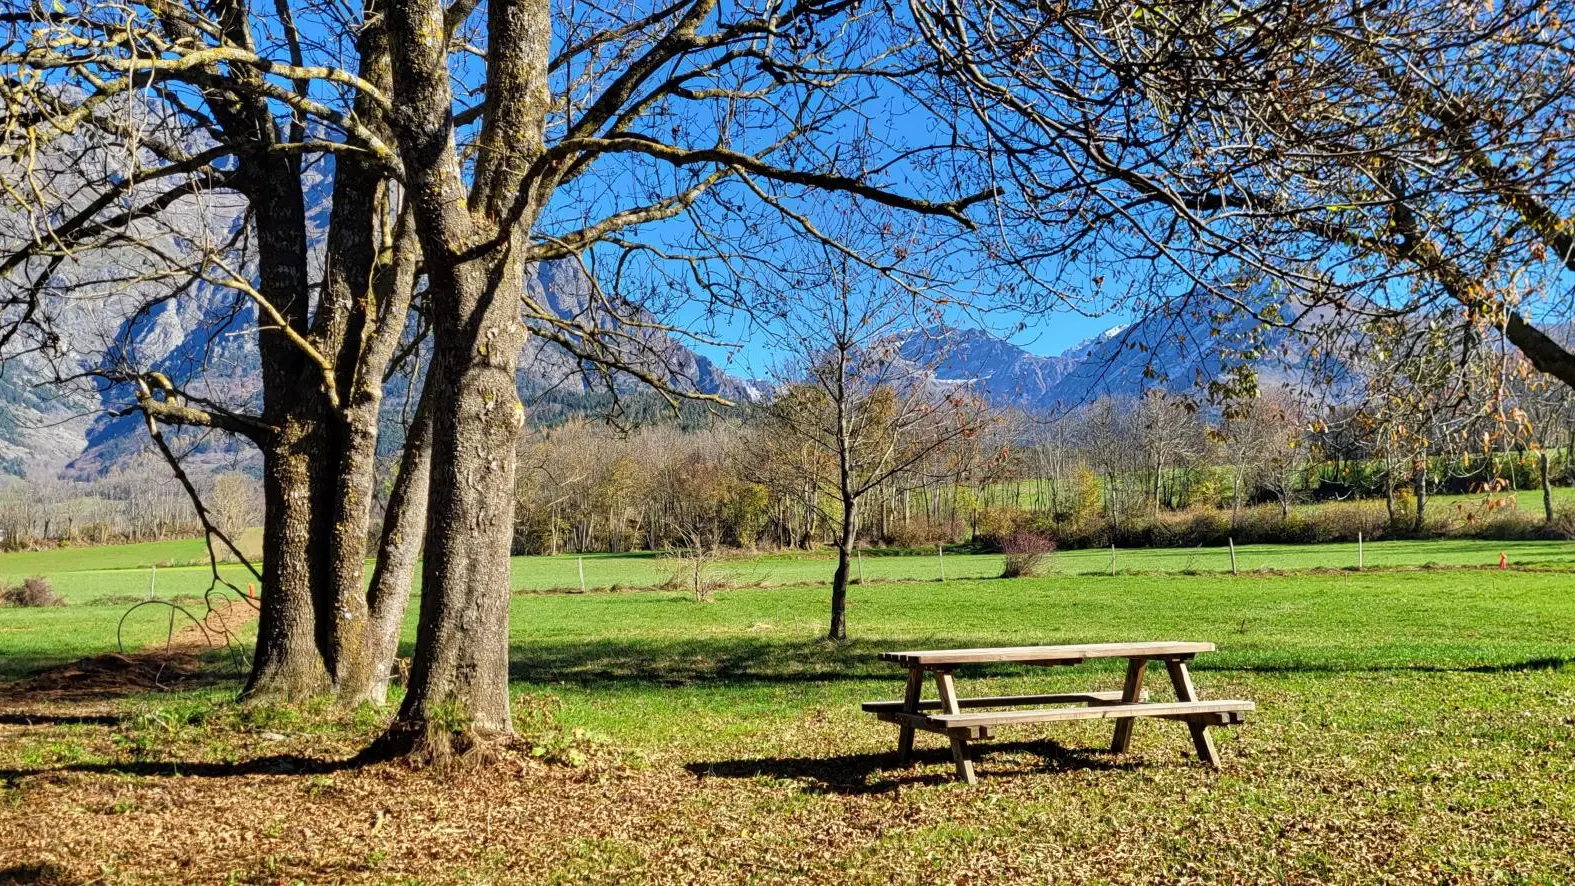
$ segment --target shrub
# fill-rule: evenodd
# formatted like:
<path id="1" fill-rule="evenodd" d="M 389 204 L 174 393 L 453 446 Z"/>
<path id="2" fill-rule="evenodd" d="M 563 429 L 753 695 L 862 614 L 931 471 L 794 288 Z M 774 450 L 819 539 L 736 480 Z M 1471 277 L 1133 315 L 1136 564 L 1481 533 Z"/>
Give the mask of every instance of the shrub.
<path id="1" fill-rule="evenodd" d="M 1041 574 L 1045 559 L 1055 550 L 1055 542 L 1047 536 L 1032 532 L 1020 530 L 1001 540 L 1000 547 L 1005 559 L 1001 578 L 1033 577 Z"/>
<path id="2" fill-rule="evenodd" d="M 1189 542 L 1194 546 L 1222 546 L 1229 540 L 1231 531 L 1229 513 L 1225 511 L 1211 510 L 1203 510 L 1192 515 Z"/>
<path id="3" fill-rule="evenodd" d="M 1540 515 L 1517 512 L 1502 512 L 1470 522 L 1469 534 L 1477 538 L 1489 540 L 1507 540 L 1533 538 L 1544 533 L 1543 519 Z"/>
<path id="4" fill-rule="evenodd" d="M 959 534 L 960 527 L 939 521 L 932 522 L 921 516 L 916 516 L 907 522 L 897 521 L 889 528 L 886 541 L 894 547 L 903 548 L 929 547 L 937 544 L 954 542 Z"/>
<path id="5" fill-rule="evenodd" d="M 1554 518 L 1548 529 L 1556 537 L 1575 541 L 1575 510 L 1565 508 L 1557 511 Z"/>
<path id="6" fill-rule="evenodd" d="M 708 603 L 713 601 L 715 592 L 726 584 L 713 570 L 720 555 L 716 548 L 702 546 L 680 549 L 673 554 L 677 564 L 674 574 L 660 587 L 666 589 L 691 591 L 697 603 Z"/>
<path id="7" fill-rule="evenodd" d="M 67 603 L 64 598 L 53 590 L 46 579 L 40 576 L 34 576 L 26 579 L 21 586 L 0 589 L 0 604 L 15 607 L 52 607 L 63 606 Z"/>
<path id="8" fill-rule="evenodd" d="M 1029 520 L 1029 513 L 1023 509 L 1012 507 L 985 508 L 976 518 L 976 539 L 990 545 L 997 546 L 1020 530 Z"/>

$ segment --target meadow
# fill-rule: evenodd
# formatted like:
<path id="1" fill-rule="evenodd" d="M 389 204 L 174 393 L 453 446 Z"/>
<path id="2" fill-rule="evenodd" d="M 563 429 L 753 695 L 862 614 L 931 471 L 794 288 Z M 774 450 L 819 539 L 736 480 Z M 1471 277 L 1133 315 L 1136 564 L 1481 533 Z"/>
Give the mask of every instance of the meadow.
<path id="1" fill-rule="evenodd" d="M 341 762 L 378 730 L 379 713 L 235 706 L 229 680 L 164 694 L 61 699 L 0 696 L 0 869 L 68 881 L 230 880 L 236 882 L 659 882 L 812 880 L 822 882 L 1575 882 L 1575 665 L 1569 543 L 1392 542 L 1367 546 L 1367 571 L 1352 572 L 1348 547 L 1238 549 L 1235 577 L 1225 551 L 1117 551 L 1118 574 L 1108 574 L 1109 551 L 1063 553 L 1045 578 L 997 580 L 998 558 L 948 553 L 946 582 L 935 581 L 935 556 L 866 556 L 866 584 L 852 589 L 849 644 L 824 643 L 827 558 L 784 555 L 723 564 L 739 585 L 702 604 L 681 591 L 541 593 L 578 585 L 578 557 L 516 559 L 511 668 L 523 743 L 519 752 L 459 773 L 347 768 Z M 916 768 L 897 765 L 894 728 L 859 712 L 858 702 L 900 695 L 900 675 L 876 656 L 890 649 L 1147 639 L 1204 639 L 1220 646 L 1193 669 L 1204 697 L 1254 699 L 1259 709 L 1242 728 L 1216 730 L 1223 769 L 1199 767 L 1178 723 L 1140 722 L 1132 755 L 1108 756 L 1109 724 L 1019 727 L 982 746 L 979 787 L 952 783 L 949 757 L 932 735 Z M 86 616 L 125 607 L 92 601 L 147 575 L 124 551 L 118 570 L 77 552 L 79 570 L 50 573 L 73 602 L 53 611 L 0 610 L 0 660 L 8 676 L 106 645 Z M 992 667 L 958 677 L 972 693 L 1118 687 L 1119 670 L 1111 663 L 1052 669 Z M 665 583 L 671 565 L 652 557 L 585 557 L 588 586 Z M 1494 569 L 1501 549 L 1522 569 Z M 51 567 L 35 558 L 21 573 Z"/>
<path id="2" fill-rule="evenodd" d="M 69 604 L 64 608 L 0 611 L 0 680 L 106 651 L 133 650 L 164 641 L 170 632 L 172 612 L 165 606 L 142 607 L 127 615 L 133 604 L 151 597 L 181 603 L 187 612 L 202 614 L 201 598 L 215 583 L 200 539 L 115 546 L 59 549 L 0 554 L 0 585 L 17 583 L 30 575 L 44 575 Z M 648 590 L 681 583 L 682 564 L 664 554 L 642 553 L 515 557 L 512 580 L 517 593 L 579 591 L 582 568 L 588 591 Z M 1517 568 L 1556 569 L 1575 566 L 1575 542 L 1441 540 L 1380 542 L 1363 545 L 1361 560 L 1370 569 L 1496 567 L 1501 553 Z M 1110 575 L 1146 574 L 1203 574 L 1231 572 L 1231 556 L 1225 547 L 1058 551 L 1044 566 L 1050 576 Z M 876 551 L 865 551 L 853 573 L 866 583 L 955 581 L 994 578 L 1001 573 L 1002 558 L 997 554 Z M 792 553 L 723 557 L 709 569 L 724 586 L 764 588 L 828 582 L 834 563 L 827 553 Z M 1236 548 L 1237 573 L 1354 569 L 1359 555 L 1354 544 L 1323 545 L 1243 545 Z M 244 566 L 224 563 L 219 570 L 224 579 L 243 591 L 256 580 Z M 177 630 L 192 623 L 182 611 L 172 621 Z M 414 607 L 406 633 L 413 639 Z"/>

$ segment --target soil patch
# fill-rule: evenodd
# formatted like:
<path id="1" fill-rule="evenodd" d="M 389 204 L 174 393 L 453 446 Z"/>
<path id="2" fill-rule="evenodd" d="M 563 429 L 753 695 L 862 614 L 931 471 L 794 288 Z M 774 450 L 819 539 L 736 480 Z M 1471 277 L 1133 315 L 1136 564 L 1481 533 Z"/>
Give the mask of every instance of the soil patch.
<path id="1" fill-rule="evenodd" d="M 0 703 L 26 701 L 107 699 L 148 692 L 186 689 L 222 678 L 202 659 L 208 653 L 226 648 L 238 631 L 257 618 L 257 610 L 243 601 L 216 605 L 200 623 L 177 613 L 176 630 L 164 641 L 154 642 L 131 654 L 105 653 L 44 670 L 7 685 L 0 685 Z M 186 627 L 178 627 L 182 619 Z"/>

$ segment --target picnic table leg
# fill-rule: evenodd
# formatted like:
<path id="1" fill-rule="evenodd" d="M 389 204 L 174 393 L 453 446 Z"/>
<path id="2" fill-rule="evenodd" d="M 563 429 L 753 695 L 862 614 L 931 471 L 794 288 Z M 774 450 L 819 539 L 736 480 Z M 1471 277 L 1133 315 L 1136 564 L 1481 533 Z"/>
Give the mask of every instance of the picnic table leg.
<path id="1" fill-rule="evenodd" d="M 958 778 L 968 784 L 977 783 L 973 762 L 969 755 L 969 749 L 966 739 L 956 734 L 950 734 L 950 739 L 953 758 Z M 935 674 L 942 712 L 948 714 L 959 714 L 960 710 L 951 673 L 947 671 L 937 670 Z"/>
<path id="2" fill-rule="evenodd" d="M 924 668 L 914 667 L 909 670 L 903 708 L 904 712 L 914 714 L 919 713 L 924 679 Z M 906 765 L 911 763 L 916 729 L 913 725 L 904 724 L 900 726 L 899 741 L 899 754 L 901 762 Z"/>
<path id="3" fill-rule="evenodd" d="M 1122 695 L 1122 704 L 1135 704 L 1142 700 L 1142 686 L 1147 664 L 1147 658 L 1131 658 L 1129 662 Z M 1112 753 L 1125 753 L 1129 748 L 1136 717 L 1117 718 L 1111 749 Z"/>
<path id="4" fill-rule="evenodd" d="M 1199 700 L 1185 660 L 1167 660 L 1166 664 L 1178 701 L 1188 702 Z M 1188 725 L 1196 751 L 1200 759 L 1211 767 L 1218 768 L 1219 764 L 1212 738 L 1206 731 L 1207 727 L 1204 723 L 1189 722 Z"/>

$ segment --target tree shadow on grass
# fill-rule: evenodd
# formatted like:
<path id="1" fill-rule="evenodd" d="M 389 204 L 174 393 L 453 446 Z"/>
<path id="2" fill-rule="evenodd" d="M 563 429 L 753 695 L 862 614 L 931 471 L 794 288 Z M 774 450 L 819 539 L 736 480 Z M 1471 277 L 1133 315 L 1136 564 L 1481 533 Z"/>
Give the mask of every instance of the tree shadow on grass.
<path id="1" fill-rule="evenodd" d="M 1513 662 L 1478 664 L 1440 664 L 1421 662 L 1391 663 L 1372 663 L 1325 661 L 1316 662 L 1303 660 L 1256 664 L 1227 664 L 1210 667 L 1198 666 L 1193 669 L 1195 674 L 1240 672 L 1274 674 L 1316 673 L 1321 674 L 1346 673 L 1456 673 L 1499 674 L 1559 670 L 1575 664 L 1575 659 L 1559 656 L 1541 656 Z"/>
<path id="2" fill-rule="evenodd" d="M 539 684 L 566 684 L 591 689 L 619 686 L 682 687 L 736 686 L 825 682 L 891 682 L 896 693 L 904 676 L 903 669 L 880 659 L 881 653 L 897 649 L 972 647 L 979 638 L 873 638 L 834 645 L 822 640 L 793 640 L 734 636 L 722 638 L 697 638 L 681 640 L 611 639 L 558 643 L 515 643 L 511 649 L 511 681 Z M 1237 672 L 1266 674 L 1457 673 L 1497 674 L 1559 669 L 1575 664 L 1575 658 L 1543 656 L 1508 662 L 1474 663 L 1447 658 L 1429 662 L 1350 658 L 1318 660 L 1281 654 L 1237 653 L 1199 660 L 1193 671 L 1200 676 Z M 969 679 L 1044 674 L 1046 669 L 1028 665 L 992 664 L 967 668 Z M 1119 673 L 1126 663 L 1121 659 L 1090 661 L 1076 670 L 1087 675 Z"/>
<path id="3" fill-rule="evenodd" d="M 791 641 L 733 637 L 725 639 L 698 639 L 678 641 L 599 640 L 570 643 L 516 643 L 511 649 L 511 680 L 538 684 L 565 683 L 590 688 L 627 684 L 670 687 L 689 686 L 852 681 L 891 681 L 899 691 L 906 670 L 881 660 L 880 653 L 899 649 L 968 647 L 978 643 L 955 638 L 862 639 L 836 645 L 822 640 Z M 1007 664 L 970 668 L 969 675 L 982 677 L 1042 672 L 1040 668 Z"/>
<path id="4" fill-rule="evenodd" d="M 55 884 L 66 884 L 75 882 L 64 870 L 53 864 L 46 862 L 23 863 L 0 868 L 0 886 L 13 886 L 13 884 L 37 884 L 37 886 L 55 886 Z"/>
<path id="5" fill-rule="evenodd" d="M 1486 664 L 1467 667 L 1459 669 L 1467 672 L 1492 674 L 1552 670 L 1560 670 L 1571 665 L 1575 660 L 1567 657 L 1550 656 L 1523 660 L 1525 661 L 1501 664 Z"/>
<path id="6" fill-rule="evenodd" d="M 942 784 L 955 781 L 949 748 L 915 750 L 915 764 L 942 764 L 943 770 L 903 766 L 895 752 L 849 754 L 827 757 L 748 758 L 688 763 L 685 768 L 699 778 L 772 778 L 801 782 L 810 793 L 860 795 L 893 792 L 907 786 Z M 970 745 L 980 779 L 1081 771 L 1126 771 L 1138 766 L 1135 762 L 1117 760 L 1104 751 L 1064 747 L 1053 740 L 998 742 Z M 1038 759 L 1026 764 L 1016 759 L 1023 754 Z"/>
<path id="7" fill-rule="evenodd" d="M 305 775 L 328 774 L 357 768 L 362 765 L 354 758 L 326 760 L 294 754 L 276 754 L 235 762 L 168 761 L 128 761 L 104 763 L 78 763 L 32 769 L 0 769 L 0 782 L 42 775 L 66 772 L 94 774 L 129 775 L 144 777 L 180 777 L 225 778 L 253 775 Z"/>
<path id="8" fill-rule="evenodd" d="M 27 701 L 78 702 L 111 701 L 135 695 L 182 691 L 205 688 L 235 680 L 238 674 L 224 672 L 224 665 L 234 663 L 214 649 L 202 654 L 150 652 L 129 654 L 105 653 L 33 669 L 39 662 L 24 662 L 17 667 L 30 671 L 20 679 L 0 683 L 0 705 L 19 699 Z"/>
<path id="9" fill-rule="evenodd" d="M 116 726 L 122 723 L 124 719 L 121 715 L 109 714 L 76 714 L 0 712 L 0 726 Z"/>

